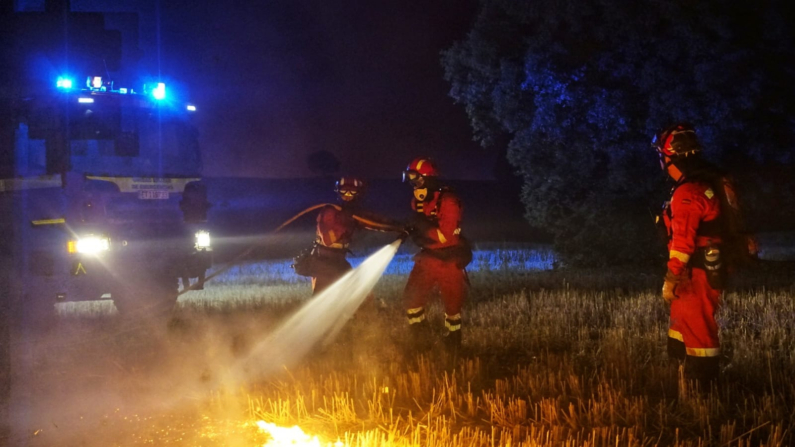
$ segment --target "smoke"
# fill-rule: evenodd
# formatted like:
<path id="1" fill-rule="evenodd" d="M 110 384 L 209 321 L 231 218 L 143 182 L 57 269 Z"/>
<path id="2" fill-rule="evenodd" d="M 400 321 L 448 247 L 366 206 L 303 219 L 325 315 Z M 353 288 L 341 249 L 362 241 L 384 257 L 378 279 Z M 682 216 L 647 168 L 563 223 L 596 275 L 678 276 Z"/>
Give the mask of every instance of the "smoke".
<path id="1" fill-rule="evenodd" d="M 115 318 L 93 318 L 88 315 L 67 319 L 50 333 L 32 338 L 22 333 L 13 334 L 14 370 L 7 425 L 13 429 L 8 435 L 0 434 L 0 445 L 112 445 L 123 436 L 147 436 L 163 439 L 203 436 L 194 425 L 211 410 L 215 422 L 244 420 L 246 416 L 234 398 L 227 404 L 216 398 L 212 407 L 205 406 L 208 396 L 232 395 L 240 386 L 296 365 L 315 346 L 332 341 L 371 292 L 398 250 L 400 240 L 381 249 L 333 285 L 274 326 L 269 325 L 279 319 L 278 314 L 206 313 L 201 310 L 184 310 L 177 325 L 143 321 L 140 327 L 126 328 Z"/>
<path id="2" fill-rule="evenodd" d="M 231 367 L 227 385 L 233 385 L 251 379 L 264 377 L 280 370 L 294 366 L 319 343 L 327 344 L 331 342 L 371 292 L 397 251 L 402 241 L 397 240 L 378 251 L 327 289 L 309 301 L 262 341 L 255 345 L 248 355 Z"/>

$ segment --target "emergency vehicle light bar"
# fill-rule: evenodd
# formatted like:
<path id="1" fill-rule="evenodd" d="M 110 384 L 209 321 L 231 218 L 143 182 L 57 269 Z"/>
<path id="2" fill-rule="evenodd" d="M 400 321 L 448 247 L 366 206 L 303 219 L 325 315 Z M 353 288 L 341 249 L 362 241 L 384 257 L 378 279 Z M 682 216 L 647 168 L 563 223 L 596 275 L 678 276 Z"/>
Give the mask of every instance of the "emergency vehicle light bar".
<path id="1" fill-rule="evenodd" d="M 161 100 L 165 99 L 166 95 L 166 88 L 165 83 L 159 82 L 156 86 L 152 91 L 152 96 L 157 100 Z"/>
<path id="2" fill-rule="evenodd" d="M 96 94 L 95 92 L 126 95 L 134 95 L 139 93 L 145 95 L 149 95 L 156 101 L 164 101 L 167 97 L 166 85 L 163 81 L 151 84 L 144 84 L 142 92 L 137 92 L 133 88 L 122 87 L 115 89 L 112 82 L 106 81 L 102 76 L 87 76 L 85 87 L 77 89 L 78 92 L 83 92 L 86 94 Z M 56 87 L 60 90 L 72 90 L 75 86 L 73 79 L 66 76 L 59 76 L 56 81 Z M 77 102 L 88 104 L 96 102 L 94 98 L 84 97 L 80 97 Z M 197 107 L 193 104 L 188 103 L 184 105 L 188 112 L 193 112 L 197 111 Z"/>
<path id="3" fill-rule="evenodd" d="M 58 77 L 56 84 L 56 87 L 60 89 L 68 90 L 72 88 L 73 84 L 73 83 L 72 79 L 65 77 Z"/>

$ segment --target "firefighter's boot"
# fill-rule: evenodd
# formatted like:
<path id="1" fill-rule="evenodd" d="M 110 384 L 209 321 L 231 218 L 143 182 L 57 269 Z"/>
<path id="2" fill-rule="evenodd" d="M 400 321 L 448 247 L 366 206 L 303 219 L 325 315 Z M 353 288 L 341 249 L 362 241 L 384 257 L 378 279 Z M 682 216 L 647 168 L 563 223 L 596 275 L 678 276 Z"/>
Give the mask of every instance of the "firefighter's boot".
<path id="1" fill-rule="evenodd" d="M 444 346 L 448 353 L 453 354 L 458 354 L 462 343 L 462 334 L 460 329 L 455 331 L 449 331 L 444 340 Z"/>
<path id="2" fill-rule="evenodd" d="M 462 334 L 460 329 L 455 331 L 449 331 L 444 338 L 444 347 L 446 352 L 447 362 L 447 369 L 454 369 L 457 364 L 459 354 L 462 342 Z"/>
<path id="3" fill-rule="evenodd" d="M 191 288 L 190 280 L 188 276 L 182 276 L 181 278 L 182 286 L 182 290 L 183 292 L 186 291 Z"/>
<path id="4" fill-rule="evenodd" d="M 199 274 L 197 283 L 194 288 L 194 290 L 204 290 L 205 274 L 204 270 L 203 272 Z"/>
<path id="5" fill-rule="evenodd" d="M 685 360 L 686 356 L 686 350 L 685 346 L 683 342 L 671 337 L 667 338 L 667 354 L 669 362 L 677 365 Z"/>
<path id="6" fill-rule="evenodd" d="M 409 325 L 409 332 L 408 343 L 405 352 L 410 357 L 427 352 L 431 348 L 432 342 L 432 335 L 428 322 L 423 320 L 422 322 L 414 323 Z"/>
<path id="7" fill-rule="evenodd" d="M 717 385 L 720 370 L 719 361 L 719 357 L 707 357 L 687 356 L 685 363 L 685 377 L 689 380 L 698 383 L 700 392 L 705 393 L 709 393 L 711 389 Z"/>

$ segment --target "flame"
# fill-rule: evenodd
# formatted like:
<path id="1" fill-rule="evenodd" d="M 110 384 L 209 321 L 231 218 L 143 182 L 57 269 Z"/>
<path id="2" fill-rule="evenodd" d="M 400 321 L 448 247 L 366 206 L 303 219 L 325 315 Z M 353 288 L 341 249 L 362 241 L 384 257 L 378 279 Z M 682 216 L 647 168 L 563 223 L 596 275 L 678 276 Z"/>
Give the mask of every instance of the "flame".
<path id="1" fill-rule="evenodd" d="M 323 445 L 317 436 L 311 436 L 307 434 L 298 426 L 294 426 L 289 428 L 276 426 L 277 425 L 260 420 L 256 423 L 260 429 L 268 433 L 273 438 L 262 447 L 280 447 L 285 446 L 308 447 L 323 447 Z M 328 447 L 347 447 L 339 440 L 333 443 L 329 442 L 324 445 Z"/>

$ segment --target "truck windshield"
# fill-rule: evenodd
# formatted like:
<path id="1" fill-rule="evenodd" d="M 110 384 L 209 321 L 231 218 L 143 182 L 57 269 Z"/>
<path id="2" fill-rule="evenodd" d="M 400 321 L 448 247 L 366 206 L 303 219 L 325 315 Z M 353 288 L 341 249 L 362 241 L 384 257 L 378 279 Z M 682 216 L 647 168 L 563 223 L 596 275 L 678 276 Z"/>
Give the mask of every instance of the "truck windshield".
<path id="1" fill-rule="evenodd" d="M 17 170 L 35 174 L 54 164 L 52 158 L 68 158 L 68 169 L 75 172 L 120 176 L 151 176 L 158 177 L 196 175 L 201 171 L 201 165 L 197 130 L 181 116 L 166 109 L 153 107 L 143 99 L 132 97 L 127 98 L 94 96 L 91 102 L 80 102 L 72 95 L 66 104 L 55 106 L 51 103 L 30 109 L 15 130 L 15 155 Z"/>

